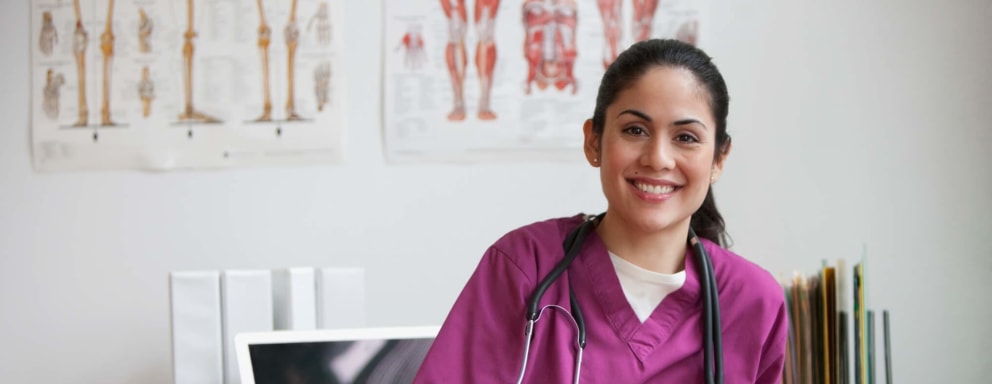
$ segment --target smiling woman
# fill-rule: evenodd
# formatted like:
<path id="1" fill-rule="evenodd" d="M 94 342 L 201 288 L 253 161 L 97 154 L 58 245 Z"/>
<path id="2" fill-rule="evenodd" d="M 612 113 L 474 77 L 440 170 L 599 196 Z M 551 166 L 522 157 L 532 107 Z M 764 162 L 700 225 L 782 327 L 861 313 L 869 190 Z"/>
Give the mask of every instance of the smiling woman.
<path id="1" fill-rule="evenodd" d="M 511 231 L 489 248 L 450 312 L 422 366 L 416 382 L 520 383 L 607 382 L 778 383 L 781 377 L 788 326 L 782 289 L 767 271 L 726 249 L 724 225 L 710 187 L 719 177 L 731 148 L 726 126 L 729 98 L 725 82 L 710 58 L 698 48 L 673 40 L 647 40 L 631 46 L 608 67 L 600 86 L 593 117 L 584 123 L 584 150 L 588 163 L 598 169 L 608 208 L 603 215 L 550 219 Z M 733 341 L 722 347 L 721 339 Z"/>

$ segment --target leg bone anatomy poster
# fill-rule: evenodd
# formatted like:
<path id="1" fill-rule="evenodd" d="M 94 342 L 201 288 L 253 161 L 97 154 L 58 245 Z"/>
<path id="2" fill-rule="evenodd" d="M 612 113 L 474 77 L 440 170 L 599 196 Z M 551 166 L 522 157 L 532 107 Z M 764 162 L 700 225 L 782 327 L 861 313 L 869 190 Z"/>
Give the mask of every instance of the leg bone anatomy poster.
<path id="1" fill-rule="evenodd" d="M 343 159 L 345 76 L 341 75 L 343 6 L 339 0 L 32 0 L 32 106 L 31 117 L 34 168 L 41 170 L 222 168 L 231 166 L 333 162 Z"/>
<path id="2" fill-rule="evenodd" d="M 386 0 L 384 31 L 385 47 L 384 102 L 386 154 L 391 161 L 438 161 L 471 162 L 494 160 L 545 159 L 554 160 L 574 159 L 581 156 L 582 123 L 592 116 L 601 75 L 618 54 L 632 43 L 652 37 L 677 38 L 695 45 L 703 12 L 696 0 Z"/>

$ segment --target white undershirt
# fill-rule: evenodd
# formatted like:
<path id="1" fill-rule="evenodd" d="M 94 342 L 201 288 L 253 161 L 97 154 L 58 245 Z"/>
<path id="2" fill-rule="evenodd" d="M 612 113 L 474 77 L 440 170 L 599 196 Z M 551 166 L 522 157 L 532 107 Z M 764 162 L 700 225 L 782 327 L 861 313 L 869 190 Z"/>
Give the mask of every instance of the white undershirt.
<path id="1" fill-rule="evenodd" d="M 645 322 L 661 301 L 669 294 L 681 288 L 686 280 L 685 270 L 672 274 L 664 274 L 651 271 L 635 265 L 610 252 L 610 257 L 616 271 L 625 296 L 639 319 L 641 323 Z"/>

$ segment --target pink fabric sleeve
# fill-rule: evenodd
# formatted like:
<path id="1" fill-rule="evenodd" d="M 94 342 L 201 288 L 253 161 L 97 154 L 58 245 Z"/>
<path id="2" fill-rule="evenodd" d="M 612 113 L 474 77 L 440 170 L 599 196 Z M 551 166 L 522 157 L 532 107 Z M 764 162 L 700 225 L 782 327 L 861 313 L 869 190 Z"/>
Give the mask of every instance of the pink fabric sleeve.
<path id="1" fill-rule="evenodd" d="M 523 353 L 525 321 L 525 301 L 534 283 L 512 259 L 493 246 L 485 254 L 451 309 L 420 369 L 413 383 L 500 383 L 515 382 L 519 371 Z"/>
<path id="2" fill-rule="evenodd" d="M 759 364 L 759 369 L 755 384 L 780 384 L 782 381 L 782 374 L 784 366 L 785 356 L 785 349 L 787 341 L 789 327 L 787 310 L 784 300 L 779 307 L 775 320 L 768 337 L 762 349 L 762 355 Z"/>

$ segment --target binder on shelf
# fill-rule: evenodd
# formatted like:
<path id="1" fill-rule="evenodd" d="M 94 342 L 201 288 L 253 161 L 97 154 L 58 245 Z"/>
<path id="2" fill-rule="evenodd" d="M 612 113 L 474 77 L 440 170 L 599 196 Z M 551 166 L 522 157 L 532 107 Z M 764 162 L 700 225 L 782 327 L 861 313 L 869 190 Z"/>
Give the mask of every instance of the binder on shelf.
<path id="1" fill-rule="evenodd" d="M 366 326 L 365 272 L 363 268 L 322 268 L 318 270 L 317 287 L 317 326 L 321 329 L 357 328 Z"/>
<path id="2" fill-rule="evenodd" d="M 316 272 L 314 268 L 288 268 L 275 270 L 272 274 L 273 282 L 273 314 L 274 330 L 316 330 L 317 319 L 316 310 L 317 303 L 316 298 Z"/>
<path id="3" fill-rule="evenodd" d="M 235 350 L 235 336 L 239 333 L 269 331 L 273 330 L 272 274 L 270 270 L 228 270 L 223 272 L 221 282 L 224 358 L 224 382 L 228 384 L 240 384 L 240 378 Z"/>
<path id="4" fill-rule="evenodd" d="M 222 318 L 220 286 L 220 277 L 218 271 L 179 271 L 170 273 L 169 278 L 173 381 L 176 384 L 209 383 L 220 383 L 224 381 L 223 354 Z"/>

